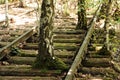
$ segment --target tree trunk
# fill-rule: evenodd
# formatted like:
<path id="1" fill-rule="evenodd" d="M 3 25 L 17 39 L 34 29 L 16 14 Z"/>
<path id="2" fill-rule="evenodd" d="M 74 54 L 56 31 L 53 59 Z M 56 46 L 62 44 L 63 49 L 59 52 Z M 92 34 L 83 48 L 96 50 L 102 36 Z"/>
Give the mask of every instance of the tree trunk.
<path id="1" fill-rule="evenodd" d="M 53 0 L 44 0 L 42 1 L 41 12 L 40 22 L 39 33 L 39 43 L 38 47 L 39 46 L 38 50 L 38 54 L 34 65 L 33 64 L 33 68 L 44 69 L 49 69 L 53 68 L 51 69 L 56 68 L 54 69 L 58 68 L 56 69 L 60 68 L 64 68 L 60 66 L 62 64 L 57 64 L 59 65 L 55 64 L 60 62 L 58 62 L 57 63 L 57 59 L 59 61 L 59 59 L 54 57 L 53 50 L 53 23 L 54 9 Z M 64 64 L 62 61 L 61 63 Z"/>
<path id="2" fill-rule="evenodd" d="M 111 11 L 113 0 L 109 0 L 107 4 L 106 12 L 105 17 L 106 15 L 104 28 L 106 33 L 106 37 L 105 41 L 106 39 L 105 43 L 105 47 L 108 47 L 105 49 L 109 50 L 109 28 L 108 30 L 110 21 L 111 15 Z"/>
<path id="3" fill-rule="evenodd" d="M 76 29 L 82 29 L 86 30 L 87 28 L 87 22 L 86 13 L 85 4 L 85 0 L 78 0 L 78 21 Z"/>

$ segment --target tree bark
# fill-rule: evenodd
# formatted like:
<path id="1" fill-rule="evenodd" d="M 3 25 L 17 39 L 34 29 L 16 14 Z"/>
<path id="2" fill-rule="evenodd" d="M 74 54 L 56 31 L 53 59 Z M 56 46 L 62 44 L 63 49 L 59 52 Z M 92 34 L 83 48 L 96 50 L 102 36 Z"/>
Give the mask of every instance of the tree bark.
<path id="1" fill-rule="evenodd" d="M 53 54 L 53 45 L 52 41 L 53 35 L 52 37 L 53 22 L 54 9 L 53 0 L 44 0 L 42 1 L 41 14 L 40 20 L 39 35 L 39 42 L 38 47 L 39 45 L 38 52 L 38 53 L 35 65 L 37 69 L 37 66 L 41 68 L 45 68 L 45 66 L 49 66 L 46 64 L 50 62 L 49 61 L 48 59 L 52 60 Z"/>
<path id="2" fill-rule="evenodd" d="M 106 46 L 108 51 L 109 49 L 109 28 L 108 30 L 110 21 L 111 15 L 111 11 L 113 0 L 109 0 L 107 4 L 106 12 L 105 17 L 106 15 L 105 22 L 104 29 L 106 33 L 106 36 L 105 41 L 106 39 L 105 44 L 105 48 Z"/>
<path id="3" fill-rule="evenodd" d="M 78 0 L 78 21 L 76 29 L 85 29 L 86 31 L 87 27 L 87 22 L 86 13 L 85 4 L 85 0 Z"/>
<path id="4" fill-rule="evenodd" d="M 35 65 L 34 63 L 33 68 L 42 69 L 52 69 L 50 68 L 54 69 L 52 68 L 57 69 L 62 69 L 66 68 L 66 67 L 65 63 L 59 59 L 55 57 L 54 58 L 53 47 L 53 23 L 54 11 L 54 7 L 53 0 L 44 0 L 42 1 L 41 12 L 40 22 L 39 33 L 39 39 L 38 48 L 39 46 L 38 50 L 38 54 L 37 57 L 35 61 Z M 65 66 L 63 66 L 64 64 Z"/>

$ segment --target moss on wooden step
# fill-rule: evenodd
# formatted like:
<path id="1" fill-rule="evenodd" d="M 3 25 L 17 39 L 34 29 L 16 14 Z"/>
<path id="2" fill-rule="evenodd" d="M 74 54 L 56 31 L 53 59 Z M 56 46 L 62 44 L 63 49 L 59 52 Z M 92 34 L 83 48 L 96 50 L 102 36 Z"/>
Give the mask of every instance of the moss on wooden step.
<path id="1" fill-rule="evenodd" d="M 55 49 L 53 50 L 59 50 L 57 49 L 62 50 L 66 50 L 71 51 L 75 51 L 79 49 L 79 46 L 57 46 L 53 48 Z"/>
<path id="2" fill-rule="evenodd" d="M 87 57 L 90 58 L 110 58 L 110 55 L 101 55 L 94 53 L 92 54 L 87 54 Z"/>
<path id="3" fill-rule="evenodd" d="M 0 48 L 1 48 L 7 45 L 8 44 L 10 44 L 10 42 L 0 42 Z"/>
<path id="4" fill-rule="evenodd" d="M 111 65 L 110 61 L 112 61 L 108 58 L 86 58 L 86 59 L 82 61 L 82 65 L 86 67 L 110 67 Z"/>
<path id="5" fill-rule="evenodd" d="M 53 42 L 58 43 L 81 43 L 83 41 L 81 39 L 77 39 L 71 38 L 73 39 L 53 39 Z"/>
<path id="6" fill-rule="evenodd" d="M 69 51 L 69 52 L 66 50 L 54 50 L 54 55 L 60 58 L 68 58 L 73 57 L 73 56 L 75 52 L 73 51 Z M 36 50 L 20 50 L 20 55 L 18 56 L 27 57 L 36 57 L 36 56 L 38 53 L 38 51 Z"/>
<path id="7" fill-rule="evenodd" d="M 79 39 L 84 37 L 84 35 L 82 34 L 57 34 L 59 35 L 55 34 L 54 35 L 55 40 L 56 39 L 63 38 L 67 39 L 65 38 L 69 39 L 74 38 L 79 38 Z"/>
<path id="8" fill-rule="evenodd" d="M 11 57 L 8 61 L 9 63 L 16 64 L 23 64 L 32 65 L 34 62 L 36 58 L 37 57 L 20 57 L 14 56 L 16 57 Z M 63 62 L 66 62 L 64 63 L 68 64 L 72 63 L 72 60 L 70 59 L 62 58 Z"/>
<path id="9" fill-rule="evenodd" d="M 37 70 L 29 68 L 24 69 L 20 68 L 22 69 L 18 68 L 20 69 L 13 69 L 16 67 L 14 67 L 10 69 L 0 69 L 0 75 L 3 76 L 47 76 L 45 77 L 49 76 L 52 77 L 53 76 L 60 75 L 61 74 L 61 70 Z"/>
<path id="10" fill-rule="evenodd" d="M 4 70 L 13 69 L 15 70 L 20 69 L 31 69 L 31 65 L 24 65 L 26 64 L 22 65 L 12 64 L 7 65 L 5 66 L 6 65 L 1 65 L 0 68 L 0 70 Z"/>
<path id="11" fill-rule="evenodd" d="M 79 48 L 79 46 L 77 44 L 73 43 L 54 43 L 54 48 L 55 50 L 59 49 L 63 50 L 61 49 L 66 50 L 64 49 L 69 50 L 75 50 Z M 36 43 L 28 43 L 22 47 L 24 48 L 22 49 L 27 49 L 32 50 L 30 49 L 34 50 L 37 50 L 38 48 L 38 44 Z"/>
<path id="12" fill-rule="evenodd" d="M 110 58 L 112 56 L 110 55 L 101 55 L 96 52 L 98 51 L 88 51 L 87 56 L 89 58 Z"/>
<path id="13" fill-rule="evenodd" d="M 94 76 L 96 75 L 100 75 L 112 78 L 114 79 L 118 77 L 119 74 L 117 73 L 112 69 L 110 67 L 106 68 L 99 68 L 93 67 L 89 68 L 85 67 L 82 67 L 81 70 L 80 68 L 78 72 L 85 74 L 90 74 Z"/>
<path id="14" fill-rule="evenodd" d="M 1 41 L 6 42 L 11 42 L 17 38 L 19 37 L 12 37 L 8 36 L 10 37 L 3 37 L 1 40 Z"/>
<path id="15" fill-rule="evenodd" d="M 35 77 L 29 76 L 0 76 L 0 80 L 58 80 L 62 78 L 56 77 L 46 77 L 34 76 Z"/>
<path id="16" fill-rule="evenodd" d="M 57 29 L 71 29 L 72 30 L 76 28 L 75 26 L 67 26 L 61 27 L 63 26 L 57 26 Z"/>
<path id="17" fill-rule="evenodd" d="M 54 33 L 57 34 L 76 34 L 85 33 L 85 30 L 55 30 Z"/>

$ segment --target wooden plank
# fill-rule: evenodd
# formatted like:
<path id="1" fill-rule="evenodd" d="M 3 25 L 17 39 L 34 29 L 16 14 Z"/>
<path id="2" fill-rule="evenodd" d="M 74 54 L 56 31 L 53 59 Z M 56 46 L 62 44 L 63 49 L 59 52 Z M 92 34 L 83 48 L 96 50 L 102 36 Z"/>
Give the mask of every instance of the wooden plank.
<path id="1" fill-rule="evenodd" d="M 76 34 L 85 33 L 85 31 L 83 30 L 55 30 L 54 33 L 57 34 Z"/>
<path id="2" fill-rule="evenodd" d="M 111 59 L 109 58 L 88 58 L 82 61 L 82 65 L 85 67 L 107 67 L 111 66 L 111 62 L 110 64 Z"/>
<path id="3" fill-rule="evenodd" d="M 46 77 L 34 76 L 0 76 L 0 80 L 63 80 L 59 77 L 51 76 L 50 77 Z"/>
<path id="4" fill-rule="evenodd" d="M 60 39 L 58 38 L 69 39 L 73 38 L 80 39 L 82 38 L 86 35 L 80 34 L 69 34 L 71 35 L 67 34 L 55 34 L 53 35 L 54 39 Z"/>
<path id="5" fill-rule="evenodd" d="M 32 69 L 32 68 L 28 66 L 24 66 L 24 68 L 19 65 L 16 66 L 18 67 L 14 66 L 8 67 L 4 67 L 0 68 L 0 75 L 3 76 L 40 76 L 49 77 L 47 76 L 51 77 L 50 76 L 60 75 L 61 74 L 61 70 L 45 70 L 47 71 L 42 70 L 38 70 Z M 19 66 L 20 66 L 20 67 L 19 68 Z"/>
<path id="6" fill-rule="evenodd" d="M 85 74 L 98 75 L 105 75 L 103 76 L 108 75 L 110 74 L 115 75 L 116 73 L 113 69 L 109 67 L 107 68 L 100 68 L 92 67 L 90 68 L 84 67 L 80 69 L 79 70 L 79 74 L 81 72 Z"/>
<path id="7" fill-rule="evenodd" d="M 23 64 L 32 65 L 34 62 L 36 58 L 37 57 L 22 57 L 14 56 L 16 57 L 11 57 L 8 61 L 9 63 L 16 64 Z M 72 60 L 70 59 L 62 58 L 60 59 L 64 61 L 62 62 L 64 62 L 68 64 L 72 63 Z"/>
<path id="8" fill-rule="evenodd" d="M 79 39 L 75 39 L 71 38 L 73 39 L 53 39 L 53 42 L 56 43 L 79 43 L 83 40 Z"/>
<path id="9" fill-rule="evenodd" d="M 71 57 L 72 58 L 73 57 L 75 52 L 73 51 L 69 51 L 69 52 L 65 50 L 54 50 L 54 55 L 60 58 L 70 58 Z M 20 56 L 25 57 L 36 57 L 38 53 L 38 51 L 36 50 L 20 50 Z"/>

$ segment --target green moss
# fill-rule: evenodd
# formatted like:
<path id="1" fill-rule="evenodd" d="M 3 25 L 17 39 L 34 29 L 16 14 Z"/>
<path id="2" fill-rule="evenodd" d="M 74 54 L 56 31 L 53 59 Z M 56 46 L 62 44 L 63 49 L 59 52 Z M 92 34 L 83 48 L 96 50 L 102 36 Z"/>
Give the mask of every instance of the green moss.
<path id="1" fill-rule="evenodd" d="M 11 56 L 15 56 L 20 54 L 20 50 L 18 48 L 14 47 L 12 47 L 11 50 L 10 54 Z"/>
<path id="2" fill-rule="evenodd" d="M 35 61 L 35 63 L 33 65 L 33 69 L 37 69 L 46 70 L 54 70 L 52 69 L 60 70 L 64 70 L 68 68 L 68 66 L 59 58 L 55 57 L 55 59 L 51 58 L 53 57 L 49 57 L 44 60 L 44 61 L 40 59 Z M 43 65 L 43 63 L 44 63 L 44 64 Z"/>

